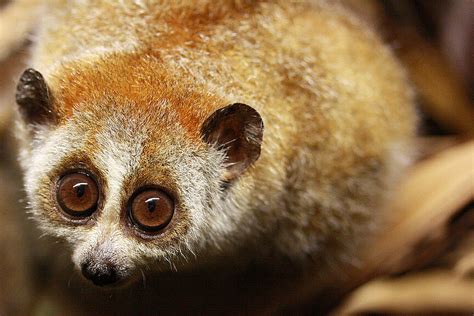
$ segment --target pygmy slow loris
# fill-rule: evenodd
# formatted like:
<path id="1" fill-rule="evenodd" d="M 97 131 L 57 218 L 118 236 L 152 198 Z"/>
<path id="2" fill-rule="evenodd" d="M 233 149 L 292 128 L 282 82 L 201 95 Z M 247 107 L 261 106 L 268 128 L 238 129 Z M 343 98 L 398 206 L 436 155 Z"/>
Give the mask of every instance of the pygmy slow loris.
<path id="1" fill-rule="evenodd" d="M 247 260 L 271 269 L 289 262 L 326 279 L 355 259 L 358 243 L 371 229 L 381 209 L 381 204 L 396 177 L 409 160 L 408 143 L 416 128 L 412 94 L 403 70 L 391 52 L 367 26 L 339 4 L 323 1 L 78 1 L 55 1 L 45 3 L 30 65 L 18 81 L 17 100 L 19 112 L 18 133 L 21 144 L 20 158 L 32 216 L 46 233 L 64 240 L 71 250 L 74 266 L 96 286 L 124 285 L 141 273 L 160 276 L 168 271 L 192 271 L 203 266 L 235 268 L 234 262 Z M 118 313 L 158 311 L 164 303 L 153 305 L 167 291 L 147 282 L 146 298 L 118 301 L 106 310 Z M 185 296 L 178 286 L 173 299 Z M 80 303 L 87 306 L 85 295 Z"/>

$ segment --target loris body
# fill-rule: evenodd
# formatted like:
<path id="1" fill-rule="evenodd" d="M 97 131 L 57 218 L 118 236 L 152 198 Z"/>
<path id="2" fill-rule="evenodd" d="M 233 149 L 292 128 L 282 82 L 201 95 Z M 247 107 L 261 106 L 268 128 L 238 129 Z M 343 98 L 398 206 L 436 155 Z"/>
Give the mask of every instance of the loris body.
<path id="1" fill-rule="evenodd" d="M 236 260 L 256 260 L 263 266 L 274 267 L 290 261 L 322 279 L 331 279 L 331 267 L 353 262 L 358 242 L 372 229 L 388 189 L 408 160 L 407 143 L 416 130 L 411 91 L 400 66 L 374 33 L 341 6 L 320 1 L 291 3 L 287 1 L 99 1 L 54 1 L 45 6 L 31 64 L 20 80 L 17 95 L 20 117 L 18 134 L 22 144 L 21 159 L 32 214 L 44 231 L 68 242 L 76 268 L 97 285 L 123 284 L 143 272 L 155 275 L 169 271 L 193 271 L 197 267 L 216 265 L 233 271 Z M 163 295 L 163 288 L 152 293 L 153 285 L 148 284 L 146 304 Z M 113 307 L 124 313 L 127 301 L 120 301 Z"/>

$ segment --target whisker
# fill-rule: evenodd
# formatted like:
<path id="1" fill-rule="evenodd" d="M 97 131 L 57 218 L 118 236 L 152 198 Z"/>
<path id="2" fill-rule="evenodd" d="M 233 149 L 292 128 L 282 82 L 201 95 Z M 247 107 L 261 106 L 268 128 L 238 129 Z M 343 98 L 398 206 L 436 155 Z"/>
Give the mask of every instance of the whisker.
<path id="1" fill-rule="evenodd" d="M 146 286 L 146 278 L 143 270 L 140 268 L 140 270 L 142 278 L 143 287 L 145 290 Z"/>
<path id="2" fill-rule="evenodd" d="M 74 270 L 70 275 L 70 276 L 67 283 L 67 287 L 70 288 L 71 282 L 74 277 L 76 272 Z"/>

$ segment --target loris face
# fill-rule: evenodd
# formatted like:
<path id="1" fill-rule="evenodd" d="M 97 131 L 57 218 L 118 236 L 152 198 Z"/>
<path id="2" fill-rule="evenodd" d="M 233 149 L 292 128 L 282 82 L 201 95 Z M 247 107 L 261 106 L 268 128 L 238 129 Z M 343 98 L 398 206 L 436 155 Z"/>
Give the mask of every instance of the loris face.
<path id="1" fill-rule="evenodd" d="M 25 174 L 25 184 L 33 217 L 44 231 L 67 241 L 72 249 L 72 261 L 85 277 L 97 285 L 116 284 L 129 279 L 140 270 L 167 270 L 182 266 L 194 260 L 199 261 L 203 253 L 212 253 L 243 220 L 233 209 L 239 206 L 227 198 L 226 187 L 240 176 L 259 156 L 263 127 L 262 120 L 256 111 L 243 104 L 225 105 L 203 118 L 196 127 L 185 126 L 171 99 L 157 96 L 145 106 L 136 100 L 98 93 L 93 98 L 74 104 L 68 115 L 61 95 L 51 88 L 39 72 L 29 69 L 21 77 L 17 93 L 23 142 L 21 158 Z"/>

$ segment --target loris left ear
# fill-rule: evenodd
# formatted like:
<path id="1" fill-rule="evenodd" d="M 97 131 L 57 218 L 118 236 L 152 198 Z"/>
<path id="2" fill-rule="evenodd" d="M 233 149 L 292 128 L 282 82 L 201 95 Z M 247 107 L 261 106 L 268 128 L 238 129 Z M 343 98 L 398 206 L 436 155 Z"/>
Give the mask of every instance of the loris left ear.
<path id="1" fill-rule="evenodd" d="M 224 181 L 231 181 L 241 174 L 253 163 L 259 158 L 260 153 L 264 127 L 263 122 L 258 112 L 246 104 L 236 103 L 227 106 L 216 111 L 208 117 L 201 127 L 201 134 L 203 138 L 207 143 L 225 151 L 226 155 L 227 170 L 223 177 Z"/>
<path id="2" fill-rule="evenodd" d="M 24 71 L 20 78 L 17 88 L 16 97 L 16 103 L 18 104 L 21 115 L 25 122 L 32 124 L 43 124 L 51 122 L 56 118 L 52 108 L 52 102 L 50 92 L 43 76 L 37 71 L 31 68 Z"/>

